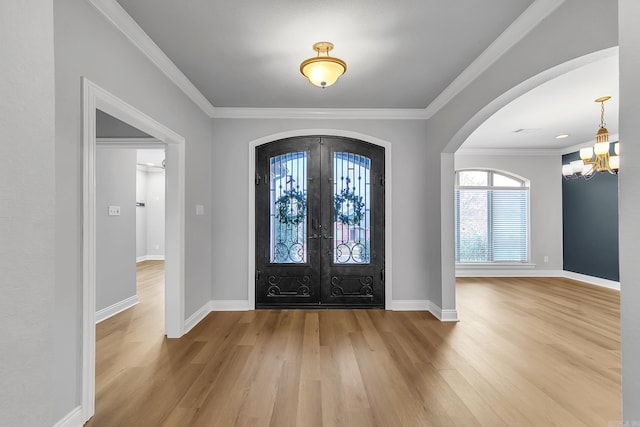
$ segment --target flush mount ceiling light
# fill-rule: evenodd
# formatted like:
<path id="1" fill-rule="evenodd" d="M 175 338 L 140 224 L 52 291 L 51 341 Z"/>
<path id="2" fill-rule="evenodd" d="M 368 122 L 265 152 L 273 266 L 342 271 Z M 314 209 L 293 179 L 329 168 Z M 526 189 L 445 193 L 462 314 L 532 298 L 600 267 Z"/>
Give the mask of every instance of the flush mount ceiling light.
<path id="1" fill-rule="evenodd" d="M 580 160 L 573 161 L 568 164 L 563 165 L 562 172 L 565 178 L 580 178 L 591 179 L 595 174 L 595 172 L 608 172 L 612 174 L 617 174 L 620 166 L 619 147 L 619 142 L 615 142 L 613 153 L 610 153 L 609 133 L 605 126 L 604 119 L 604 102 L 610 99 L 610 95 L 595 99 L 595 102 L 601 103 L 601 120 L 599 129 L 596 135 L 596 142 L 594 146 L 580 149 Z"/>
<path id="2" fill-rule="evenodd" d="M 329 53 L 334 47 L 333 43 L 324 41 L 313 44 L 313 49 L 317 52 L 317 56 L 304 60 L 300 65 L 300 71 L 309 81 L 313 85 L 323 88 L 330 86 L 335 83 L 340 76 L 346 72 L 347 68 L 346 62 L 338 58 L 329 56 Z"/>

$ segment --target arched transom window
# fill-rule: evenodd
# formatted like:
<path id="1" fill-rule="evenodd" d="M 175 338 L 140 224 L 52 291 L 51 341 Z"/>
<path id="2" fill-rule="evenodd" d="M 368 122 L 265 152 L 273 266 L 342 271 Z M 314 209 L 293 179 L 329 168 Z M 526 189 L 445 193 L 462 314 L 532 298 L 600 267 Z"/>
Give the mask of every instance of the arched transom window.
<path id="1" fill-rule="evenodd" d="M 502 172 L 490 170 L 461 170 L 456 172 L 455 209 L 455 261 L 462 263 L 529 262 L 529 186 L 527 180 Z"/>

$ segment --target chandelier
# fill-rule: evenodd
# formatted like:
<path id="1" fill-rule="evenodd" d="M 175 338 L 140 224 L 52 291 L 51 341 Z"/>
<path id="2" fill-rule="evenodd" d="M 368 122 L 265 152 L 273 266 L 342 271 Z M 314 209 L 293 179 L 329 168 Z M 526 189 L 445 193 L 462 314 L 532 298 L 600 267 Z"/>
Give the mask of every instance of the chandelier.
<path id="1" fill-rule="evenodd" d="M 619 142 L 614 143 L 614 151 L 615 155 L 610 155 L 609 133 L 605 127 L 604 118 L 604 102 L 610 99 L 610 95 L 595 99 L 595 102 L 601 103 L 601 120 L 599 129 L 596 135 L 596 142 L 594 146 L 580 149 L 580 156 L 581 160 L 576 160 L 562 166 L 562 171 L 563 175 L 566 179 L 577 178 L 591 179 L 595 174 L 595 172 L 608 172 L 611 174 L 617 174 L 620 166 L 619 147 Z"/>
<path id="2" fill-rule="evenodd" d="M 345 62 L 338 58 L 329 56 L 329 53 L 334 47 L 333 43 L 324 41 L 313 44 L 313 49 L 317 52 L 317 56 L 304 60 L 300 65 L 300 71 L 309 81 L 313 85 L 323 88 L 330 86 L 335 83 L 340 76 L 346 72 L 347 66 Z"/>

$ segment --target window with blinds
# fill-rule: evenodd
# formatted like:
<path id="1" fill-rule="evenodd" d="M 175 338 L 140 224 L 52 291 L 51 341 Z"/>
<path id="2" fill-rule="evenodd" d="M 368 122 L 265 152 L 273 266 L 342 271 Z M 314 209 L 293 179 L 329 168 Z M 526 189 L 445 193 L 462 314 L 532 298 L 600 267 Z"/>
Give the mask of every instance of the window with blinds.
<path id="1" fill-rule="evenodd" d="M 455 209 L 455 261 L 462 263 L 519 262 L 529 262 L 529 231 L 529 189 L 527 181 L 510 175 L 488 170 L 464 170 L 456 172 Z"/>

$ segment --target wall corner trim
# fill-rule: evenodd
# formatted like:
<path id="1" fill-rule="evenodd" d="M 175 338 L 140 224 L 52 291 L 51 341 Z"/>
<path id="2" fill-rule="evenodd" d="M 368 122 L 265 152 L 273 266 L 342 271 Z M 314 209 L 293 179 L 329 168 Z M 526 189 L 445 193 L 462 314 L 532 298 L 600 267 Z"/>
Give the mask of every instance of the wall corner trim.
<path id="1" fill-rule="evenodd" d="M 96 311 L 95 320 L 96 318 L 96 324 L 101 322 L 113 316 L 134 306 L 138 304 L 139 300 L 137 294 L 127 298 L 103 309 Z"/>
<path id="2" fill-rule="evenodd" d="M 60 420 L 56 423 L 55 423 L 53 427 L 80 427 L 83 425 L 82 418 L 82 411 L 80 406 L 75 408 Z"/>

